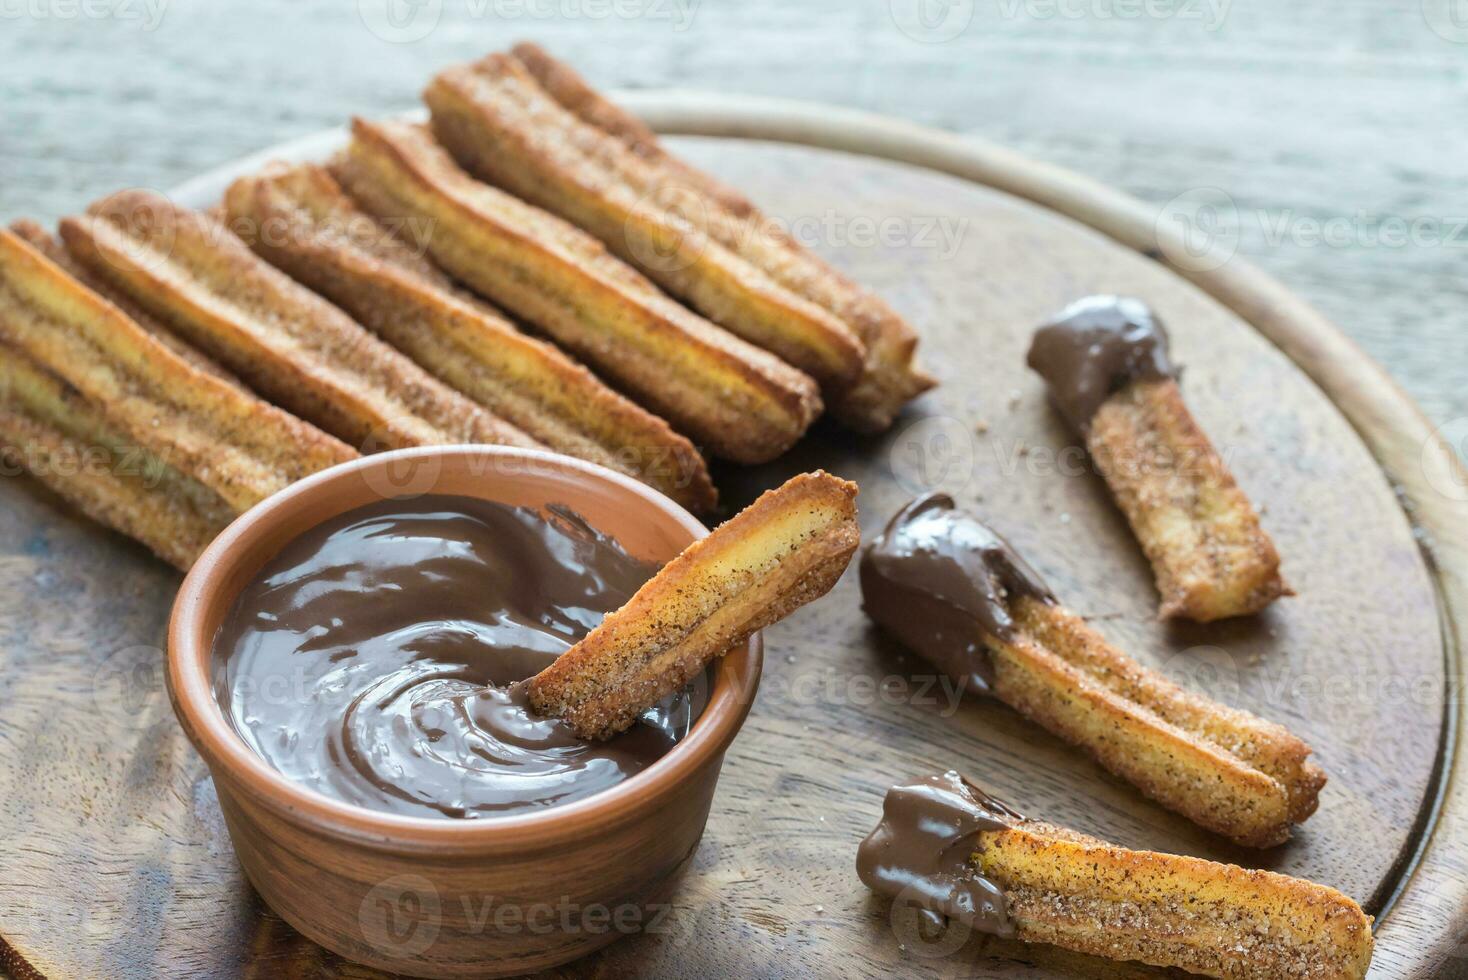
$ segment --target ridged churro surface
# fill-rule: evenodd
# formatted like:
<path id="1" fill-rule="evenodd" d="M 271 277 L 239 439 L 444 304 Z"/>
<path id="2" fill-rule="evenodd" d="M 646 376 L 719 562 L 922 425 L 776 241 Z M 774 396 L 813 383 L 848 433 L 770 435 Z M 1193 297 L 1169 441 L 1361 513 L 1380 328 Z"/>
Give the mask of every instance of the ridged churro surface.
<path id="1" fill-rule="evenodd" d="M 588 636 L 529 682 L 531 703 L 540 712 L 566 718 L 583 738 L 606 738 L 626 728 L 641 713 L 664 696 L 683 687 L 711 661 L 753 633 L 830 591 L 860 542 L 855 503 L 856 485 L 821 472 L 798 476 L 764 495 L 708 536 L 688 547 Z"/>
<path id="2" fill-rule="evenodd" d="M 227 190 L 226 205 L 230 223 L 260 256 L 329 299 L 441 380 L 552 448 L 636 476 L 697 512 L 711 509 L 717 497 L 705 463 L 688 440 L 674 432 L 668 424 L 612 390 L 549 343 L 526 336 L 486 304 L 461 292 L 424 257 L 409 228 L 396 233 L 360 209 L 321 166 L 273 167 L 259 175 L 238 180 Z"/>
<path id="3" fill-rule="evenodd" d="M 1361 980 L 1369 969 L 1373 948 L 1372 921 L 1354 901 L 1332 888 L 1267 871 L 1256 871 L 1185 856 L 1129 850 L 1039 821 L 1024 821 L 1009 829 L 980 834 L 973 859 L 978 871 L 1005 890 L 1010 918 L 1021 941 L 1045 943 L 1115 960 L 1132 960 L 1228 980 Z"/>
<path id="4" fill-rule="evenodd" d="M 1162 599 L 1161 615 L 1205 622 L 1257 612 L 1278 598 L 1293 594 L 1281 576 L 1279 555 L 1253 507 L 1218 452 L 1190 414 L 1176 380 L 1136 381 L 1104 402 L 1092 419 L 1086 445 L 1152 565 Z"/>
<path id="5" fill-rule="evenodd" d="M 581 121 L 557 103 L 512 55 L 495 53 L 477 62 L 440 72 L 425 93 L 436 137 L 468 171 L 566 219 L 597 237 L 616 255 L 715 322 L 810 374 L 835 396 L 853 384 L 862 370 L 865 347 L 848 326 L 831 312 L 787 288 L 753 262 L 708 234 L 689 213 L 703 207 L 694 188 L 669 184 L 654 166 L 626 149 L 617 139 Z"/>
<path id="6" fill-rule="evenodd" d="M 831 398 L 831 412 L 858 431 L 872 432 L 886 429 L 906 403 L 936 383 L 915 364 L 917 336 L 910 326 L 878 296 L 851 281 L 791 238 L 744 196 L 668 153 L 645 125 L 592 90 L 576 72 L 532 43 L 521 43 L 512 50 L 513 57 L 549 96 L 585 125 L 580 128 L 562 126 L 558 139 L 575 140 L 577 149 L 598 171 L 636 191 L 639 196 L 670 205 L 681 219 L 794 294 L 807 300 L 844 322 L 865 349 L 859 379 Z"/>
<path id="7" fill-rule="evenodd" d="M 1288 840 L 1292 827 L 1314 814 L 1326 776 L 1310 759 L 1311 748 L 1283 727 L 1187 691 L 1113 647 L 1090 624 L 1063 607 L 1022 597 L 1013 607 L 1017 628 L 1009 638 L 991 638 L 995 696 L 1088 754 L 1149 796 L 1206 828 L 1250 847 L 1270 847 Z"/>
<path id="8" fill-rule="evenodd" d="M 22 468 L 92 519 L 142 543 L 162 559 L 185 571 L 214 537 L 239 511 L 207 487 L 181 473 L 110 426 L 104 413 L 86 402 L 79 392 L 17 350 L 7 346 L 0 350 L 0 450 L 8 464 Z"/>
<path id="9" fill-rule="evenodd" d="M 71 387 L 96 410 L 104 413 L 109 428 L 207 487 L 240 511 L 305 475 L 356 455 L 351 449 L 308 424 L 189 363 L 15 235 L 0 230 L 0 338 Z"/>
<path id="10" fill-rule="evenodd" d="M 772 355 L 734 336 L 676 303 L 588 235 L 557 217 L 468 176 L 422 127 L 401 123 L 372 124 L 358 119 L 347 154 L 332 170 L 340 182 L 367 210 L 388 221 L 415 220 L 433 227 L 427 245 L 436 262 L 481 295 L 534 326 L 713 454 L 744 463 L 764 462 L 784 452 L 799 438 L 822 409 L 816 382 Z"/>
<path id="11" fill-rule="evenodd" d="M 429 444 L 482 442 L 535 447 L 540 444 L 447 386 L 371 334 L 336 307 L 264 262 L 220 221 L 145 191 L 124 191 L 95 203 L 86 216 L 64 219 L 60 229 L 69 251 L 95 274 L 111 283 L 179 334 L 221 362 L 266 397 L 366 451 Z"/>

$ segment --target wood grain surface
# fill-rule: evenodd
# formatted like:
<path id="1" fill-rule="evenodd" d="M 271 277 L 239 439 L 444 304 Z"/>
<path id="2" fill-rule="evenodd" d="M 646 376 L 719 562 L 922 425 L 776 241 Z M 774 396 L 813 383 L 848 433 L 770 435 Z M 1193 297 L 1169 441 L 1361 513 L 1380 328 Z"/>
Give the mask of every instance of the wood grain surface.
<path id="1" fill-rule="evenodd" d="M 1324 312 L 1400 380 L 1436 423 L 1452 423 L 1460 451 L 1468 450 L 1468 273 L 1468 167 L 1468 29 L 1451 27 L 1455 0 L 1342 0 L 1332 3 L 1267 0 L 1166 0 L 1148 5 L 1102 0 L 567 0 L 424 0 L 434 29 L 407 43 L 391 43 L 364 26 L 389 0 L 313 3 L 283 0 L 102 0 L 103 17 L 67 16 L 68 0 L 10 0 L 0 5 L 0 220 L 25 215 L 51 220 L 123 185 L 167 188 L 226 160 L 341 121 L 354 112 L 394 112 L 411 107 L 433 69 L 530 36 L 606 87 L 689 88 L 801 98 L 868 109 L 1002 142 L 1130 192 L 1165 214 L 1170 201 L 1211 228 L 1215 215 L 1197 210 L 1217 187 L 1234 203 L 1215 217 L 1225 237 Z"/>
<path id="2" fill-rule="evenodd" d="M 1297 367 L 1232 313 L 1163 267 L 1075 222 L 996 192 L 928 171 L 824 151 L 724 140 L 678 140 L 693 158 L 748 190 L 794 228 L 815 227 L 814 245 L 908 314 L 924 337 L 925 362 L 944 381 L 885 437 L 862 441 L 823 426 L 791 457 L 761 469 L 717 473 L 731 507 L 799 469 L 820 465 L 861 483 L 862 526 L 869 535 L 912 493 L 941 487 L 992 519 L 1048 578 L 1059 595 L 1127 650 L 1224 700 L 1285 723 L 1314 745 L 1331 778 L 1319 811 L 1288 846 L 1263 854 L 1226 846 L 1148 802 L 998 704 L 952 701 L 921 665 L 883 641 L 861 617 L 854 573 L 826 599 L 769 632 L 763 692 L 728 757 L 706 837 L 664 923 L 565 970 L 563 976 L 888 975 L 1031 977 L 1156 975 L 1154 971 L 1076 961 L 1037 949 L 1004 950 L 975 938 L 957 950 L 927 949 L 859 886 L 852 869 L 855 846 L 875 821 L 886 786 L 916 772 L 958 767 L 1026 811 L 1126 844 L 1195 854 L 1298 874 L 1337 886 L 1378 912 L 1396 889 L 1435 795 L 1447 679 L 1432 577 L 1391 486 L 1349 424 Z M 176 579 L 133 547 L 78 520 L 22 479 L 0 485 L 0 554 L 8 596 L 0 663 L 0 838 L 7 841 L 0 876 L 0 927 L 16 949 L 50 976 L 352 976 L 360 972 L 318 952 L 254 905 L 240 879 L 206 778 L 171 718 L 157 675 L 162 624 Z M 1299 595 L 1253 621 L 1182 627 L 1158 624 L 1149 569 L 1104 490 L 1020 364 L 1031 326 L 1076 295 L 1097 290 L 1129 291 L 1150 299 L 1172 327 L 1189 403 L 1264 514 Z"/>

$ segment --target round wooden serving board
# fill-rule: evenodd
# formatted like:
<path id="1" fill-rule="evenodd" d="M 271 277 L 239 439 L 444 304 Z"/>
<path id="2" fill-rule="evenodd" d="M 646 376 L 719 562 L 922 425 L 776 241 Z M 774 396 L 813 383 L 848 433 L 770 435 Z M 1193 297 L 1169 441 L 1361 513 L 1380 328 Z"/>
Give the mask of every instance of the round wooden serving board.
<path id="1" fill-rule="evenodd" d="M 1192 854 L 1299 875 L 1343 889 L 1380 917 L 1375 977 L 1455 977 L 1468 963 L 1458 935 L 1468 924 L 1468 807 L 1456 745 L 1459 629 L 1468 619 L 1468 485 L 1455 459 L 1406 397 L 1340 334 L 1283 289 L 1239 260 L 1191 274 L 1168 264 L 1180 246 L 1143 206 L 1083 179 L 978 143 L 886 120 L 814 106 L 645 93 L 625 100 L 674 138 L 676 150 L 739 187 L 845 271 L 883 294 L 920 329 L 921 359 L 943 382 L 881 438 L 857 439 L 823 422 L 794 454 L 769 467 L 716 473 L 729 509 L 798 471 L 820 466 L 860 483 L 863 531 L 870 536 L 913 493 L 940 487 L 994 522 L 1046 576 L 1060 597 L 1134 655 L 1224 700 L 1285 724 L 1312 744 L 1330 777 L 1319 811 L 1286 846 L 1262 854 L 1229 847 L 1156 806 L 998 703 L 952 700 L 923 665 L 882 640 L 863 617 L 853 568 L 831 595 L 769 631 L 762 693 L 728 757 L 704 841 L 659 926 L 560 971 L 580 976 L 1159 976 L 1159 972 L 973 939 L 939 956 L 892 925 L 887 904 L 870 896 L 854 875 L 855 847 L 877 819 L 886 787 L 907 776 L 955 767 L 1026 812 L 1129 846 Z M 16 976 L 203 977 L 370 976 L 314 947 L 260 907 L 237 870 L 209 779 L 173 719 L 161 684 L 163 626 L 179 577 L 137 547 L 82 520 L 26 478 L 0 485 L 3 626 L 0 683 L 0 926 Z M 1091 292 L 1133 293 L 1151 302 L 1170 326 L 1189 404 L 1264 515 L 1298 595 L 1253 620 L 1175 628 L 1157 623 L 1151 574 L 1121 517 L 1022 362 L 1031 329 L 1066 302 Z M 255 166 L 249 161 L 179 190 L 187 204 L 207 205 L 228 177 Z M 320 155 L 341 137 L 330 134 L 267 155 Z"/>

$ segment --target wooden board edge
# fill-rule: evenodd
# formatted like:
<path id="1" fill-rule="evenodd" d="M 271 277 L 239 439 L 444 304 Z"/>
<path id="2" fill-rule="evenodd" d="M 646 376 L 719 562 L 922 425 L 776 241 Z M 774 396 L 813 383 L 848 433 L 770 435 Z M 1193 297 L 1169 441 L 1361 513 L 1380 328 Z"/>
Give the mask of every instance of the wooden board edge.
<path id="1" fill-rule="evenodd" d="M 1437 976 L 1449 960 L 1468 960 L 1468 758 L 1455 750 L 1462 724 L 1456 707 L 1468 627 L 1468 472 L 1441 434 L 1387 372 L 1319 312 L 1244 258 L 1202 255 L 1165 211 L 1064 168 L 1036 161 L 998 145 L 875 114 L 800 101 L 691 92 L 617 92 L 615 98 L 661 133 L 777 141 L 866 155 L 927 168 L 1004 191 L 1070 217 L 1167 266 L 1251 324 L 1301 368 L 1343 412 L 1389 477 L 1419 534 L 1441 591 L 1449 656 L 1448 753 L 1439 813 L 1399 899 L 1378 927 L 1375 970 L 1394 976 Z"/>

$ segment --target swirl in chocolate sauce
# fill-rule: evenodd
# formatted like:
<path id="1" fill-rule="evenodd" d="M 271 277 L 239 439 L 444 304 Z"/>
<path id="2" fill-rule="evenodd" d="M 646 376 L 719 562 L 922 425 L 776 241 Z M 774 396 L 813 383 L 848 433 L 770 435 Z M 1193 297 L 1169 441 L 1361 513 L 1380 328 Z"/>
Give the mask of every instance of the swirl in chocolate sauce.
<path id="1" fill-rule="evenodd" d="M 1083 298 L 1060 312 L 1053 321 L 1037 330 L 1027 357 L 1027 364 L 1045 379 L 1058 410 L 1077 431 L 1085 434 L 1095 413 L 1110 396 L 1136 380 L 1159 380 L 1176 376 L 1176 369 L 1169 360 L 1167 331 L 1146 304 L 1135 298 L 1101 295 Z"/>
<path id="2" fill-rule="evenodd" d="M 857 869 L 862 882 L 874 891 L 916 905 L 935 926 L 946 918 L 954 918 L 981 931 L 1008 937 L 1014 934 L 1002 888 L 982 875 L 971 861 L 979 833 L 1008 829 L 1025 819 L 1005 804 L 992 798 L 951 770 L 940 776 L 923 777 L 891 788 L 885 797 L 882 820 L 858 849 Z"/>
<path id="3" fill-rule="evenodd" d="M 1008 638 L 1015 628 L 1007 603 L 1020 594 L 1053 603 L 1054 597 L 1039 575 L 994 531 L 956 506 L 947 494 L 930 494 L 913 500 L 893 517 L 881 534 L 865 549 L 859 569 L 864 609 L 873 620 L 909 648 L 922 655 L 969 691 L 988 691 L 993 673 L 984 638 Z"/>
<path id="4" fill-rule="evenodd" d="M 373 504 L 336 517 L 294 539 L 246 585 L 215 641 L 215 694 L 239 734 L 265 761 L 295 781 L 334 798 L 379 811 L 416 816 L 470 818 L 555 806 L 599 792 L 649 766 L 688 731 L 706 699 L 705 679 L 651 709 L 633 729 L 607 742 L 583 742 L 559 719 L 535 716 L 520 683 L 554 660 L 628 599 L 657 571 L 565 509 L 552 507 L 549 514 L 471 498 L 439 496 Z"/>

